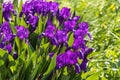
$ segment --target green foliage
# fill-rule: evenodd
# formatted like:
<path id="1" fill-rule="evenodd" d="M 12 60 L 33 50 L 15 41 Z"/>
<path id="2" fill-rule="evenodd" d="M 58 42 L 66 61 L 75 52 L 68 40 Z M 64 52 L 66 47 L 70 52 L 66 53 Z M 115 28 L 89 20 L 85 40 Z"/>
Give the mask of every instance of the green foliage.
<path id="1" fill-rule="evenodd" d="M 0 3 L 0 26 L 2 23 L 2 3 Z"/>
<path id="2" fill-rule="evenodd" d="M 54 46 L 51 47 L 45 37 L 44 39 L 40 41 L 36 38 L 38 38 L 39 33 L 43 32 L 45 28 L 45 24 L 42 23 L 46 23 L 47 17 L 41 18 L 41 16 L 39 16 L 38 26 L 35 32 L 29 37 L 31 41 L 31 45 L 30 43 L 25 43 L 25 41 L 21 41 L 17 36 L 14 43 L 15 43 L 14 47 L 16 47 L 18 51 L 18 59 L 13 59 L 13 52 L 10 54 L 7 53 L 7 51 L 0 49 L 0 80 L 30 80 L 41 79 L 41 75 L 42 76 L 42 80 L 46 80 L 50 78 L 52 80 L 119 80 L 120 78 L 120 27 L 120 0 L 69 0 L 55 0 L 57 1 L 61 4 L 60 7 L 66 6 L 71 8 L 71 13 L 75 12 L 76 10 L 76 14 L 81 16 L 80 22 L 81 21 L 85 21 L 89 22 L 90 35 L 91 34 L 93 39 L 87 44 L 90 47 L 94 48 L 94 52 L 89 55 L 88 56 L 89 61 L 88 65 L 87 72 L 82 72 L 79 74 L 74 73 L 74 71 L 72 72 L 73 71 L 70 72 L 68 68 L 65 67 L 63 70 L 59 70 L 60 74 L 59 72 L 54 70 L 55 69 L 56 61 L 56 57 L 57 53 L 56 52 L 52 58 L 51 58 L 47 55 L 49 55 L 48 50 L 55 51 L 59 51 L 59 49 Z M 15 22 L 19 25 L 22 25 L 26 27 L 28 27 L 28 26 L 25 22 L 23 16 L 20 20 L 19 17 L 18 19 L 19 15 L 18 13 Z M 14 4 L 15 8 L 19 14 L 22 8 L 22 4 L 23 4 L 22 0 L 20 1 L 19 8 L 18 7 L 18 1 L 14 0 Z M 3 0 L 0 0 L 0 26 L 2 22 L 2 8 L 1 4 Z M 68 42 L 69 46 L 71 46 L 73 42 L 73 34 L 71 34 Z M 10 23 L 13 33 L 17 33 L 14 27 L 15 26 L 17 25 L 12 22 Z M 58 25 L 58 21 L 57 23 L 55 19 L 54 23 L 57 27 Z M 72 67 L 71 70 L 73 69 Z"/>

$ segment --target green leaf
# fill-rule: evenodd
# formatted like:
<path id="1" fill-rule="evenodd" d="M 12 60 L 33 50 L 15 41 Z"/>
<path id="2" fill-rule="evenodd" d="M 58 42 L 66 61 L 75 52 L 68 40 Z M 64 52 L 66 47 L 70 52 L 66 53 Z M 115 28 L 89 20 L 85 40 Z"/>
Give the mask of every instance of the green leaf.
<path id="1" fill-rule="evenodd" d="M 1 25 L 3 20 L 1 19 L 3 19 L 2 16 L 2 3 L 0 3 L 0 23 Z"/>
<path id="2" fill-rule="evenodd" d="M 13 33 L 16 34 L 16 32 L 17 32 L 13 22 L 11 22 L 10 25 L 10 27 Z"/>
<path id="3" fill-rule="evenodd" d="M 18 49 L 18 53 L 20 53 L 20 41 L 18 37 L 15 37 L 15 42 L 17 46 Z"/>
<path id="4" fill-rule="evenodd" d="M 35 31 L 35 33 L 39 34 L 42 33 L 42 28 L 43 28 L 42 24 L 43 24 L 41 17 L 42 19 L 41 15 L 39 18 L 38 25 Z"/>
<path id="5" fill-rule="evenodd" d="M 32 54 L 30 58 L 26 58 L 28 59 L 25 61 L 24 60 L 24 65 L 23 70 L 21 74 L 21 78 L 24 79 L 25 78 L 27 80 L 28 80 L 28 79 L 30 76 L 32 69 L 33 65 L 32 60 L 33 55 Z M 33 52 L 33 54 L 34 54 L 34 53 Z M 29 74 L 28 75 L 28 73 L 29 73 Z"/>
<path id="6" fill-rule="evenodd" d="M 49 42 L 43 45 L 41 45 L 41 49 L 42 48 L 46 49 L 49 45 L 50 43 Z"/>
<path id="7" fill-rule="evenodd" d="M 97 55 L 99 53 L 97 52 L 93 52 L 86 57 L 89 59 L 92 57 Z"/>
<path id="8" fill-rule="evenodd" d="M 21 25 L 25 27 L 25 28 L 29 28 L 28 27 L 24 19 L 24 16 L 22 16 L 21 21 Z"/>
<path id="9" fill-rule="evenodd" d="M 0 0 L 0 3 L 3 3 L 3 0 Z"/>
<path id="10" fill-rule="evenodd" d="M 99 75 L 101 74 L 101 70 L 100 72 L 97 72 L 92 75 L 85 80 L 94 80 L 92 79 L 96 80 L 99 80 Z"/>
<path id="11" fill-rule="evenodd" d="M 45 26 L 47 22 L 48 18 L 48 16 L 44 17 L 43 16 L 43 21 L 42 32 L 44 32 L 46 26 Z"/>
<path id="12" fill-rule="evenodd" d="M 4 65 L 4 61 L 2 60 L 0 60 L 0 66 Z"/>
<path id="13" fill-rule="evenodd" d="M 74 41 L 74 37 L 73 33 L 71 34 L 70 32 L 69 40 L 68 41 L 68 45 L 71 46 L 72 46 L 72 45 Z"/>
<path id="14" fill-rule="evenodd" d="M 14 61 L 13 56 L 9 55 L 8 56 L 9 61 Z"/>
<path id="15" fill-rule="evenodd" d="M 44 74 L 44 76 L 45 76 L 49 75 L 51 71 L 55 68 L 56 64 L 56 57 L 57 53 L 56 55 L 55 53 L 53 57 L 47 70 Z"/>
<path id="16" fill-rule="evenodd" d="M 67 68 L 66 66 L 64 69 L 64 73 L 62 74 L 67 75 L 68 75 Z"/>
<path id="17" fill-rule="evenodd" d="M 30 77 L 29 80 L 34 80 L 37 75 L 38 71 L 38 70 L 41 66 L 41 62 L 38 63 L 40 64 L 37 64 L 35 68 Z"/>
<path id="18" fill-rule="evenodd" d="M 0 80 L 2 80 L 2 77 L 0 72 Z"/>
<path id="19" fill-rule="evenodd" d="M 6 52 L 6 51 L 0 48 L 0 56 L 2 57 Z"/>
<path id="20" fill-rule="evenodd" d="M 53 23 L 58 29 L 59 27 L 59 22 L 56 17 L 53 17 Z"/>
<path id="21" fill-rule="evenodd" d="M 15 8 L 19 7 L 18 6 L 18 0 L 15 0 L 13 1 L 14 7 Z"/>
<path id="22" fill-rule="evenodd" d="M 22 70 L 23 66 L 24 65 L 20 65 L 17 69 L 17 73 L 13 74 L 10 78 L 10 80 L 17 80 L 19 78 L 17 77 L 21 78 L 18 76 L 22 75 L 19 73 L 24 70 Z"/>
<path id="23" fill-rule="evenodd" d="M 66 75 L 62 75 L 61 79 L 59 80 L 70 80 L 70 76 Z"/>
<path id="24" fill-rule="evenodd" d="M 19 9 L 18 8 L 19 15 L 22 10 L 22 8 L 23 0 L 20 0 Z"/>
<path id="25" fill-rule="evenodd" d="M 84 79 L 88 76 L 92 74 L 92 73 L 93 72 L 89 71 L 85 73 L 83 72 L 81 76 L 82 78 L 83 79 Z"/>
<path id="26" fill-rule="evenodd" d="M 109 80 L 107 79 L 103 76 L 101 80 Z"/>

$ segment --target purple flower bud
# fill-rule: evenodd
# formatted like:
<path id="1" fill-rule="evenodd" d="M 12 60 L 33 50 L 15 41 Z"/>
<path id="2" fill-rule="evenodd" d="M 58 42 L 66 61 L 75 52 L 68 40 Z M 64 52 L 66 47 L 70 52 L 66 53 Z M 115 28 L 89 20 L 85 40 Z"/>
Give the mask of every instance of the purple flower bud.
<path id="1" fill-rule="evenodd" d="M 16 26 L 17 32 L 17 36 L 22 40 L 28 38 L 29 34 L 29 33 L 28 29 L 23 27 L 24 26 Z"/>
<path id="2" fill-rule="evenodd" d="M 15 51 L 13 54 L 13 58 L 16 59 L 18 58 L 18 55 Z"/>
<path id="3" fill-rule="evenodd" d="M 63 7 L 60 12 L 60 16 L 64 18 L 64 19 L 69 18 L 71 14 L 70 13 L 70 9 L 66 7 Z"/>
<path id="4" fill-rule="evenodd" d="M 74 16 L 73 18 L 74 22 L 75 20 L 77 23 L 80 18 L 80 16 Z"/>
<path id="5" fill-rule="evenodd" d="M 75 70 L 77 74 L 78 72 L 78 75 L 81 71 L 79 64 L 75 64 Z"/>
<path id="6" fill-rule="evenodd" d="M 0 43 L 0 48 L 3 48 L 5 45 L 5 43 L 3 42 Z"/>
<path id="7" fill-rule="evenodd" d="M 9 54 L 12 50 L 12 46 L 13 45 L 9 44 L 5 46 L 5 48 L 8 52 Z"/>
<path id="8" fill-rule="evenodd" d="M 52 58 L 54 56 L 54 52 L 50 53 L 49 54 L 50 58 Z"/>
<path id="9" fill-rule="evenodd" d="M 87 67 L 88 60 L 86 59 L 84 59 L 80 65 L 81 71 L 82 69 L 85 73 L 87 70 L 86 71 Z"/>

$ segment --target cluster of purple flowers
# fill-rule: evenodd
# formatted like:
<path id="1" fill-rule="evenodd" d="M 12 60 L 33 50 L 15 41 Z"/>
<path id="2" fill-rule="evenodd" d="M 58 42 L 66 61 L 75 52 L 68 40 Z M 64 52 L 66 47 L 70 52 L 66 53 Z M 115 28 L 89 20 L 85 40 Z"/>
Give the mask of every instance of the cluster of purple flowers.
<path id="1" fill-rule="evenodd" d="M 18 36 L 20 40 L 23 40 L 28 38 L 29 33 L 28 29 L 24 28 L 26 27 L 20 26 L 15 26 L 16 32 L 16 34 L 13 34 L 13 32 L 10 26 L 10 23 L 8 23 L 14 21 L 12 19 L 12 15 L 16 16 L 17 14 L 15 10 L 14 11 L 14 7 L 12 3 L 10 2 L 7 3 L 3 3 L 2 6 L 2 15 L 4 19 L 3 21 L 5 21 L 1 24 L 0 25 L 0 48 L 1 48 L 8 51 L 8 53 L 11 53 L 13 49 L 12 50 L 12 45 L 13 47 L 15 37 Z M 18 52 L 12 52 L 14 53 L 13 56 L 16 60 L 18 56 L 17 53 Z"/>
<path id="2" fill-rule="evenodd" d="M 36 28 L 38 23 L 38 19 L 40 15 L 45 16 L 47 16 L 49 14 L 56 15 L 58 10 L 58 5 L 60 5 L 56 2 L 47 2 L 43 0 L 33 0 L 29 2 L 28 0 L 24 5 L 23 3 L 21 14 L 20 12 L 20 17 L 25 16 L 25 21 L 26 19 L 27 24 L 30 24 L 32 28 L 32 30 L 33 32 Z M 37 17 L 36 15 L 37 13 Z"/>
<path id="3" fill-rule="evenodd" d="M 7 49 L 9 53 L 12 51 L 12 46 L 10 42 L 11 42 L 14 36 L 10 28 L 10 26 L 8 22 L 4 22 L 0 27 L 0 38 L 1 36 L 0 43 L 0 48 Z"/>
<path id="4" fill-rule="evenodd" d="M 92 48 L 88 48 L 86 45 L 86 40 L 84 39 L 86 35 L 89 35 L 88 28 L 89 26 L 87 22 L 80 22 L 79 24 L 80 19 L 80 16 L 72 15 L 71 16 L 70 8 L 64 7 L 61 9 L 59 9 L 59 4 L 56 2 L 47 2 L 43 0 L 31 0 L 33 1 L 28 1 L 24 4 L 23 4 L 21 13 L 20 14 L 20 18 L 23 17 L 27 25 L 30 25 L 31 29 L 32 27 L 32 32 L 34 32 L 38 25 L 38 21 L 41 15 L 43 17 L 48 17 L 48 19 L 46 23 L 43 23 L 47 25 L 43 26 L 46 28 L 40 35 L 47 37 L 51 44 L 51 45 L 55 45 L 59 49 L 60 46 L 65 46 L 66 48 L 66 50 L 62 53 L 58 53 L 56 60 L 56 68 L 59 69 L 64 67 L 67 66 L 67 67 L 74 66 L 77 73 L 80 73 L 81 69 L 82 70 L 86 71 L 87 64 L 88 62 L 87 57 L 93 50 Z M 12 46 L 13 40 L 17 35 L 20 39 L 20 40 L 27 39 L 29 35 L 30 30 L 29 30 L 23 26 L 17 26 L 15 27 L 17 32 L 16 34 L 13 34 L 9 24 L 8 22 L 4 22 L 0 27 L 0 38 L 1 36 L 0 48 L 2 48 L 8 50 L 9 54 L 12 50 Z M 15 14 L 15 12 L 11 3 L 3 3 L 3 16 L 6 21 L 10 21 L 11 19 L 11 13 Z M 69 46 L 68 43 L 68 42 L 70 35 L 68 34 L 72 33 L 74 36 L 74 41 L 72 45 L 73 46 Z M 59 23 L 59 27 L 54 24 L 53 23 L 53 18 L 56 17 Z M 79 61 L 80 58 L 82 61 L 83 62 L 79 63 L 78 59 Z M 52 53 L 52 57 L 54 52 L 49 52 Z M 16 56 L 17 56 L 15 52 L 14 54 Z M 42 29 L 42 26 L 41 27 Z"/>
<path id="5" fill-rule="evenodd" d="M 18 39 L 24 40 L 22 39 L 27 39 L 29 34 L 29 33 L 28 29 L 26 29 L 22 26 L 17 26 L 15 27 L 17 31 L 16 34 L 13 34 L 12 30 L 10 26 L 9 22 L 7 22 L 5 21 L 0 27 L 0 38 L 1 36 L 0 41 L 0 48 L 4 49 L 8 51 L 8 53 L 11 53 L 12 51 L 12 46 L 14 42 L 15 37 L 17 36 L 20 38 Z"/>

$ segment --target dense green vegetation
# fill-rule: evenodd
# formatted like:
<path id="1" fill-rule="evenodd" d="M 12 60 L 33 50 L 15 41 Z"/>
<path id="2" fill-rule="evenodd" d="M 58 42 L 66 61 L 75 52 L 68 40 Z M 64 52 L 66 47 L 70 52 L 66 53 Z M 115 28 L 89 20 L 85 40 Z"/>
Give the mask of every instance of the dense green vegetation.
<path id="1" fill-rule="evenodd" d="M 71 8 L 71 13 L 76 13 L 76 15 L 80 16 L 80 21 L 85 21 L 89 23 L 89 31 L 92 37 L 92 40 L 89 40 L 87 36 L 86 39 L 88 39 L 88 41 L 87 45 L 90 47 L 94 48 L 94 51 L 86 58 L 89 60 L 87 70 L 87 72 L 83 72 L 83 71 L 79 74 L 74 73 L 74 71 L 70 73 L 67 69 L 68 68 L 64 68 L 60 73 L 57 71 L 51 71 L 55 68 L 56 60 L 56 53 L 51 60 L 48 54 L 48 52 L 49 44 L 46 39 L 40 41 L 43 42 L 40 44 L 38 43 L 40 42 L 37 38 L 38 34 L 41 30 L 42 29 L 38 28 L 37 27 L 38 31 L 37 30 L 30 36 L 31 44 L 28 44 L 24 42 L 26 41 L 21 41 L 17 38 L 15 38 L 15 43 L 14 47 L 17 47 L 18 52 L 19 56 L 17 60 L 14 59 L 12 54 L 9 55 L 6 51 L 0 48 L 0 80 L 8 79 L 9 80 L 31 80 L 40 79 L 42 75 L 42 80 L 48 80 L 48 78 L 51 72 L 55 72 L 55 74 L 52 74 L 52 80 L 54 80 L 58 78 L 55 77 L 60 77 L 59 79 L 62 80 L 120 80 L 120 0 L 54 0 L 52 1 L 56 1 L 60 3 L 60 8 L 64 7 L 68 7 Z M 16 24 L 13 22 L 9 22 L 12 27 L 16 25 L 17 24 L 21 25 L 26 26 L 26 24 L 23 18 L 19 19 L 17 14 L 17 17 L 11 17 L 17 22 Z M 19 13 L 22 9 L 22 0 L 21 1 L 19 5 L 19 9 L 18 6 L 17 0 L 14 0 L 14 4 L 15 8 L 18 12 Z M 1 17 L 2 9 L 2 5 L 0 2 L 0 25 L 2 22 L 2 15 Z M 45 18 L 42 23 L 40 16 L 38 24 L 40 26 L 45 26 L 44 25 L 40 25 L 45 22 L 46 22 L 46 18 Z M 56 50 L 55 47 L 50 48 Z M 0 0 L 1 3 L 4 0 Z M 12 29 L 14 33 L 14 28 L 12 28 Z M 28 54 L 23 54 L 25 53 L 30 53 Z M 41 46 L 38 45 L 44 44 Z M 10 63 L 7 65 L 5 64 Z M 15 49 L 12 50 L 15 51 Z M 35 50 L 34 48 L 35 45 Z"/>

